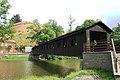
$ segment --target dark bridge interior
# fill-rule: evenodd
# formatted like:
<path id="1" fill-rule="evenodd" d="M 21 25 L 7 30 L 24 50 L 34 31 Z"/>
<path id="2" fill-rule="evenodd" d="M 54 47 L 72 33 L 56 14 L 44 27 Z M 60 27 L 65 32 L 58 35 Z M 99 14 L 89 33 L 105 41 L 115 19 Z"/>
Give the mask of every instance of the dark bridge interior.
<path id="1" fill-rule="evenodd" d="M 107 36 L 106 32 L 100 32 L 94 31 L 90 31 L 90 41 L 92 41 L 97 40 L 95 41 L 103 40 L 107 40 Z"/>

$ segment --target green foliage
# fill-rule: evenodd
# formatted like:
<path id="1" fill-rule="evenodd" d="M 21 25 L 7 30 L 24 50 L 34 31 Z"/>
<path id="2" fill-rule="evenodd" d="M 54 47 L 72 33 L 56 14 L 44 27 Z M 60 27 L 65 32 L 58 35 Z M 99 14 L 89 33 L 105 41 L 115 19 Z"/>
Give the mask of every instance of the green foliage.
<path id="1" fill-rule="evenodd" d="M 50 40 L 56 37 L 55 32 L 53 30 L 51 25 L 47 23 L 43 25 L 43 28 L 42 33 L 40 37 L 40 40 L 43 40 L 40 42 L 45 42 Z"/>
<path id="2" fill-rule="evenodd" d="M 15 30 L 14 32 L 14 29 L 12 28 L 12 24 L 10 24 L 8 19 L 7 18 L 8 10 L 10 9 L 10 5 L 8 1 L 9 0 L 0 0 L 0 42 L 5 42 L 9 39 L 13 38 Z"/>
<path id="3" fill-rule="evenodd" d="M 45 76 L 41 77 L 33 76 L 29 76 L 25 78 L 19 79 L 22 80 L 79 80 L 77 79 L 73 79 L 76 77 L 86 76 L 86 77 L 91 75 L 92 76 L 97 76 L 97 79 L 94 80 L 116 80 L 114 78 L 114 74 L 113 76 L 112 72 L 107 71 L 102 69 L 89 69 L 87 70 L 82 70 L 78 72 L 73 72 L 65 77 L 66 78 L 59 78 L 55 76 Z"/>
<path id="4" fill-rule="evenodd" d="M 99 68 L 97 69 L 92 69 L 82 70 L 78 72 L 73 72 L 67 76 L 66 75 L 65 80 L 70 80 L 76 77 L 77 75 L 79 77 L 87 75 L 92 75 L 90 76 L 94 75 L 92 76 L 96 75 L 98 78 L 98 80 L 114 80 L 114 76 L 113 73 Z"/>
<path id="5" fill-rule="evenodd" d="M 11 56 L 3 56 L 0 60 L 5 61 L 11 61 L 14 60 L 12 61 L 17 60 L 28 60 L 28 57 L 23 57 Z"/>
<path id="6" fill-rule="evenodd" d="M 6 48 L 8 52 L 9 52 L 12 47 L 11 45 L 8 45 Z"/>
<path id="7" fill-rule="evenodd" d="M 48 22 L 44 24 L 43 25 L 38 22 L 38 20 L 34 20 L 33 23 L 33 25 L 28 27 L 29 30 L 31 31 L 28 37 L 30 39 L 33 41 L 37 42 L 37 43 L 41 42 L 45 42 L 50 40 L 61 35 L 62 35 L 63 31 L 63 29 L 60 25 L 58 26 L 57 27 L 57 22 L 53 20 L 51 20 Z"/>
<path id="8" fill-rule="evenodd" d="M 9 0 L 0 0 L 0 23 L 3 27 L 7 22 L 7 18 L 8 10 L 10 9 L 10 5 L 8 1 Z"/>
<path id="9" fill-rule="evenodd" d="M 56 37 L 57 37 L 61 36 L 64 32 L 64 31 L 61 25 L 58 25 L 56 21 L 51 19 L 47 22 L 49 23 L 45 23 L 51 25 L 51 29 L 55 32 Z"/>
<path id="10" fill-rule="evenodd" d="M 13 39 L 14 37 L 15 30 L 13 29 L 12 25 L 8 24 L 5 25 L 7 26 L 1 25 L 0 26 L 0 42 L 5 42 L 9 39 Z"/>
<path id="11" fill-rule="evenodd" d="M 40 24 L 39 23 L 37 19 L 35 19 L 34 21 L 33 19 L 32 25 L 26 28 L 30 30 L 30 33 L 28 37 L 26 38 L 31 39 L 31 41 L 39 42 L 40 41 L 41 43 L 40 39 L 42 34 L 41 35 L 42 31 L 42 27 L 44 27 Z"/>
<path id="12" fill-rule="evenodd" d="M 112 30 L 115 32 L 113 33 L 112 33 L 111 37 L 113 38 L 116 46 L 120 47 L 120 25 L 119 22 L 117 27 L 113 27 Z"/>
<path id="13" fill-rule="evenodd" d="M 0 52 L 2 50 L 2 46 L 0 44 Z"/>
<path id="14" fill-rule="evenodd" d="M 41 59 L 50 60 L 61 60 L 74 59 L 80 59 L 77 57 L 70 56 L 72 57 L 66 56 L 62 56 L 50 55 L 41 55 L 40 57 Z"/>
<path id="15" fill-rule="evenodd" d="M 76 30 L 80 30 L 79 29 L 87 27 L 94 24 L 99 21 L 101 20 L 96 19 L 98 20 L 86 19 L 82 25 L 76 27 Z"/>
<path id="16" fill-rule="evenodd" d="M 41 42 L 45 42 L 50 40 L 54 38 L 55 38 L 55 34 L 51 27 L 51 25 L 47 24 L 42 25 L 40 24 L 39 24 L 38 20 L 34 20 L 33 23 L 33 25 L 28 27 L 29 30 L 31 31 L 28 38 L 32 40 L 33 41 L 37 42 L 37 43 Z"/>

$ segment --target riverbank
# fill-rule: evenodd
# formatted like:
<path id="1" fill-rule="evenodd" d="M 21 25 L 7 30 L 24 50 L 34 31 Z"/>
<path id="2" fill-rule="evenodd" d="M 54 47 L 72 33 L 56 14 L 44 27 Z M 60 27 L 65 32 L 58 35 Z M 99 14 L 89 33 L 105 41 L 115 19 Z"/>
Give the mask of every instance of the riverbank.
<path id="1" fill-rule="evenodd" d="M 105 70 L 101 69 L 89 69 L 87 70 L 82 70 L 78 72 L 73 72 L 68 75 L 64 78 L 60 77 L 60 78 L 56 76 L 45 76 L 41 77 L 33 76 L 29 76 L 25 78 L 19 79 L 22 80 L 115 80 L 114 75 L 113 76 L 112 72 L 109 72 Z"/>
<path id="2" fill-rule="evenodd" d="M 29 58 L 29 54 L 23 53 L 6 53 L 8 54 L 4 54 L 0 59 L 1 60 L 5 60 L 3 61 L 8 60 L 6 61 L 11 60 L 34 60 L 31 58 Z M 75 59 L 79 59 L 79 57 L 75 57 L 71 56 L 73 57 L 66 56 L 62 56 L 50 55 L 41 55 L 39 59 L 42 60 L 49 60 L 47 61 L 54 60 L 64 60 Z"/>
<path id="3" fill-rule="evenodd" d="M 19 60 L 29 60 L 29 58 L 27 57 L 22 57 L 10 56 L 3 56 L 0 60 L 3 61 L 9 61 L 16 60 L 14 61 Z"/>
<path id="4" fill-rule="evenodd" d="M 10 80 L 14 80 L 15 79 L 15 80 L 94 80 L 95 79 L 96 80 L 97 79 L 97 80 L 114 80 L 114 77 L 111 72 L 108 72 L 104 70 L 101 70 L 101 69 L 88 69 L 88 70 L 80 70 L 79 66 L 80 67 L 80 61 L 76 59 L 72 60 L 71 59 L 67 59 L 67 60 L 48 60 L 47 62 L 46 60 L 40 60 L 40 61 L 27 61 L 28 58 L 27 57 L 17 57 L 15 56 L 14 58 L 13 56 L 10 57 L 10 56 L 8 57 L 8 56 L 4 56 L 4 58 L 1 59 L 1 64 L 3 64 L 1 65 L 2 68 L 1 69 L 3 72 L 2 73 L 4 73 L 4 70 L 6 71 L 8 69 L 8 70 L 11 70 L 10 73 L 7 72 L 10 75 L 12 76 L 13 74 L 11 74 L 13 72 L 13 73 L 20 72 L 16 75 L 15 73 L 14 76 L 17 76 L 16 78 L 13 77 L 7 76 L 7 74 L 6 75 L 7 77 L 4 78 L 10 77 L 8 79 L 11 78 Z M 4 67 L 4 65 L 6 66 L 6 65 L 13 66 L 9 68 L 8 67 Z M 18 68 L 21 69 L 19 72 Z M 24 60 L 24 61 L 19 61 L 19 60 Z M 32 67 L 29 67 L 29 66 L 32 66 Z M 5 69 L 3 69 L 3 66 Z M 35 73 L 35 72 L 38 72 L 38 73 Z M 26 73 L 29 73 L 29 74 L 26 74 Z M 7 80 L 7 79 L 4 79 L 4 80 Z M 16 60 L 18 60 L 17 62 Z M 12 68 L 14 69 L 12 70 Z M 38 69 L 40 70 L 38 71 Z M 26 71 L 24 71 L 25 69 Z M 76 71 L 75 73 L 74 71 Z M 72 72 L 71 74 L 70 72 Z M 22 73 L 21 75 L 20 73 Z M 31 74 L 30 76 L 29 74 Z M 47 75 L 49 75 L 48 77 Z M 1 77 L 3 79 L 3 77 Z M 12 60 L 13 60 L 13 63 Z M 23 73 L 22 70 L 23 70 Z M 22 76 L 25 75 L 25 76 Z M 48 71 L 46 72 L 46 71 Z M 25 74 L 24 73 L 25 72 Z M 37 74 L 35 75 L 35 74 Z M 68 75 L 68 74 L 70 74 Z M 18 75 L 20 75 L 18 76 Z M 26 77 L 26 76 L 28 76 Z M 41 76 L 43 76 L 41 77 Z M 86 79 L 86 78 L 88 78 Z M 11 60 L 11 61 L 10 60 Z M 76 60 L 77 60 L 77 61 Z M 75 63 L 75 64 L 74 64 Z M 27 65 L 26 64 L 27 64 Z M 14 67 L 14 68 L 13 67 Z M 27 70 L 26 69 L 27 69 Z M 14 71 L 14 72 L 13 71 Z M 39 71 L 40 71 L 40 72 Z M 1 75 L 2 76 L 2 75 Z M 54 75 L 55 75 L 55 76 Z"/>
<path id="5" fill-rule="evenodd" d="M 8 61 L 11 60 L 9 61 L 14 60 L 29 60 L 29 54 L 21 53 L 7 53 L 3 55 L 0 59 L 2 61 Z"/>

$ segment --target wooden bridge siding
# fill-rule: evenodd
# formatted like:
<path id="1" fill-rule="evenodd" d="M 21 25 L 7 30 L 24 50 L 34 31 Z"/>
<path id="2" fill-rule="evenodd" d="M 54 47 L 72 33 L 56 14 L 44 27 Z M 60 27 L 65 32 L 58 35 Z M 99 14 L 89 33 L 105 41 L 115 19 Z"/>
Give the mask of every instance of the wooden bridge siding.
<path id="1" fill-rule="evenodd" d="M 70 46 L 71 42 L 70 41 L 72 37 L 72 36 L 68 37 L 67 37 L 61 40 L 56 42 L 57 43 L 58 42 L 62 43 L 61 44 L 59 48 L 57 47 L 55 47 L 55 55 L 64 55 L 65 56 L 70 55 L 71 44 Z M 66 42 L 67 44 L 65 47 L 63 44 L 63 42 Z"/>
<path id="2" fill-rule="evenodd" d="M 82 56 L 83 48 L 83 43 L 85 43 L 85 35 L 86 35 L 84 31 L 83 33 L 79 34 L 77 34 L 67 37 L 63 39 L 51 42 L 52 43 L 41 45 L 44 46 L 44 47 L 38 46 L 34 48 L 36 49 L 35 52 L 37 54 L 48 54 L 55 55 L 70 56 Z M 71 46 L 71 39 L 73 38 L 77 39 L 76 40 L 77 45 L 75 46 Z M 67 43 L 66 47 L 64 47 L 63 42 L 66 41 Z M 60 43 L 60 47 L 58 49 L 57 43 Z M 51 48 L 49 48 L 49 44 L 50 46 L 51 44 Z M 53 45 L 54 43 L 54 47 L 53 49 Z M 47 45 L 48 47 L 46 48 Z M 37 53 L 38 52 L 40 53 Z"/>
<path id="3" fill-rule="evenodd" d="M 63 47 L 63 42 L 68 40 L 66 39 L 61 39 L 63 40 L 58 40 L 55 45 L 55 55 L 65 55 L 65 51 L 66 53 L 65 48 L 67 47 Z M 58 44 L 59 42 L 59 47 L 57 46 Z"/>
<path id="4" fill-rule="evenodd" d="M 81 33 L 83 34 L 79 34 L 73 35 L 69 37 L 67 37 L 61 40 L 59 40 L 55 42 L 51 43 L 53 44 L 54 43 L 55 47 L 54 49 L 49 50 L 49 52 L 47 53 L 56 55 L 60 55 L 64 56 L 62 55 L 67 56 L 79 56 L 77 55 L 81 56 L 83 51 L 83 43 L 85 42 L 85 33 Z M 76 40 L 77 45 L 75 46 L 76 45 L 72 46 L 71 45 L 71 39 L 72 39 L 75 38 Z M 66 41 L 67 43 L 66 47 L 64 47 L 63 42 Z M 58 49 L 57 44 L 57 43 L 61 43 L 60 47 Z M 84 38 L 84 39 L 81 39 L 81 37 Z"/>
<path id="5" fill-rule="evenodd" d="M 83 44 L 85 41 L 85 32 L 83 33 L 74 35 L 67 38 L 67 47 L 64 48 L 60 51 L 65 52 L 61 55 L 70 56 L 82 56 L 83 48 Z M 76 44 L 78 45 L 75 45 L 71 46 L 71 41 L 74 37 L 76 40 Z M 56 52 L 57 55 L 59 53 L 59 49 L 58 52 Z M 81 38 L 82 36 L 82 40 Z"/>
<path id="6" fill-rule="evenodd" d="M 76 40 L 77 38 L 77 44 L 79 45 L 75 46 L 77 48 L 73 49 L 73 53 L 70 54 L 76 53 L 75 57 L 76 56 L 78 56 L 78 55 L 82 58 L 83 47 L 85 46 L 83 46 L 86 41 L 86 32 L 82 32 L 82 33 L 77 35 Z"/>
<path id="7" fill-rule="evenodd" d="M 63 53 L 63 47 L 61 46 L 63 46 L 62 42 L 64 41 L 62 40 L 58 40 L 57 42 L 56 40 L 55 49 L 55 55 L 62 55 Z M 58 46 L 59 43 L 59 48 Z"/>
<path id="8" fill-rule="evenodd" d="M 34 47 L 32 49 L 32 53 L 30 54 L 34 55 L 38 55 L 39 53 L 39 46 Z"/>
<path id="9" fill-rule="evenodd" d="M 50 43 L 51 48 L 49 48 L 48 50 L 45 51 L 47 55 L 48 53 L 54 55 L 55 54 L 54 49 L 55 49 L 53 45 L 55 45 L 55 42 Z M 46 51 L 48 51 L 46 52 Z M 47 52 L 49 52 L 47 53 Z"/>
<path id="10" fill-rule="evenodd" d="M 101 25 L 97 25 L 89 29 L 90 31 L 103 32 L 108 32 L 99 26 L 103 26 Z"/>
<path id="11" fill-rule="evenodd" d="M 67 37 L 63 39 L 61 43 L 62 44 L 62 48 L 61 50 L 62 52 L 63 50 L 62 55 L 65 56 L 67 55 L 69 51 L 68 52 L 69 45 L 69 41 L 70 37 Z M 57 56 L 57 52 L 55 52 L 56 54 Z M 65 42 L 66 45 L 64 45 Z M 59 50 L 58 51 L 59 53 Z M 61 53 L 60 52 L 60 54 L 61 54 Z"/>

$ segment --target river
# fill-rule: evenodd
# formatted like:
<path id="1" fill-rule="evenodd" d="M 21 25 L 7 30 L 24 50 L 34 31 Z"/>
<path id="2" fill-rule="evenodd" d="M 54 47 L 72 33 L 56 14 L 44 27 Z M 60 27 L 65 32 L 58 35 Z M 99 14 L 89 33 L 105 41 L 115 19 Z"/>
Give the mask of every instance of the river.
<path id="1" fill-rule="evenodd" d="M 55 61 L 0 61 L 0 80 L 13 80 L 20 79 L 24 77 L 31 76 L 49 76 L 47 75 L 51 76 L 55 75 L 60 77 L 64 77 L 70 73 L 71 72 L 75 71 L 79 71 L 80 69 L 80 60 L 57 60 Z"/>

